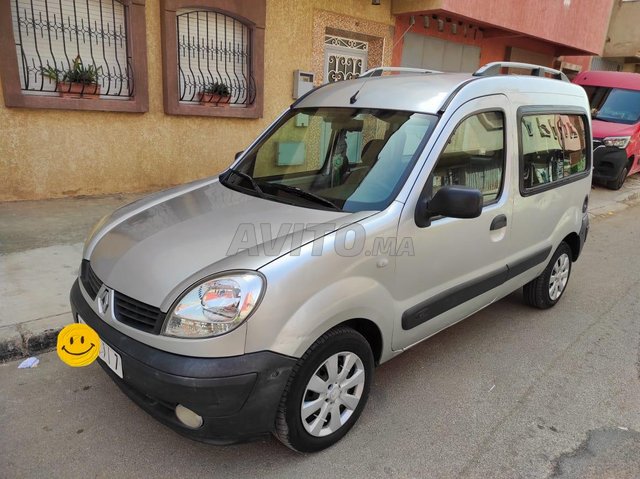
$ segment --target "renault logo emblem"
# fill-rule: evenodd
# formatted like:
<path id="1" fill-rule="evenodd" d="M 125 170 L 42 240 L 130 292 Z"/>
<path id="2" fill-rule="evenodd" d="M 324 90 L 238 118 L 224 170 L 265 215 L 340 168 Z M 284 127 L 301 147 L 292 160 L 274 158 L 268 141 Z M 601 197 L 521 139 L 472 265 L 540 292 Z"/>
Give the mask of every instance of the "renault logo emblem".
<path id="1" fill-rule="evenodd" d="M 108 309 L 109 307 L 109 301 L 110 293 L 108 289 L 106 289 L 99 295 L 98 300 L 98 309 L 100 313 L 104 315 Z"/>

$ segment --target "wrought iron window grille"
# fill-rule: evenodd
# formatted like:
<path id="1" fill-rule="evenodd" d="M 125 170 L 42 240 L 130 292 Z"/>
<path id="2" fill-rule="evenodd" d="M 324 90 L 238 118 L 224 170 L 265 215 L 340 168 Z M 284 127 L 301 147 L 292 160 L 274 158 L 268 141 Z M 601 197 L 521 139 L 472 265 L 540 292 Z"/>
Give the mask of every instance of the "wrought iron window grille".
<path id="1" fill-rule="evenodd" d="M 325 37 L 325 44 L 343 47 L 357 50 L 368 51 L 368 42 L 364 41 L 356 40 L 338 36 L 326 34 Z"/>
<path id="2" fill-rule="evenodd" d="M 352 39 L 326 34 L 324 39 L 325 47 L 325 78 L 329 83 L 345 80 L 355 79 L 366 70 L 369 45 L 366 41 Z"/>
<path id="3" fill-rule="evenodd" d="M 18 58 L 21 88 L 26 93 L 45 95 L 55 95 L 73 90 L 72 83 L 64 80 L 76 77 L 71 73 L 79 57 L 86 70 L 93 70 L 93 75 L 84 75 L 80 94 L 92 94 L 108 99 L 128 99 L 134 95 L 133 71 L 128 42 L 128 7 L 117 0 L 12 0 L 11 6 L 15 43 Z"/>
<path id="4" fill-rule="evenodd" d="M 217 106 L 245 106 L 254 104 L 256 96 L 256 84 L 251 69 L 252 46 L 251 39 L 251 28 L 232 17 L 214 11 L 189 9 L 179 11 L 176 17 L 177 21 L 178 75 L 179 101 L 185 103 L 208 103 Z"/>

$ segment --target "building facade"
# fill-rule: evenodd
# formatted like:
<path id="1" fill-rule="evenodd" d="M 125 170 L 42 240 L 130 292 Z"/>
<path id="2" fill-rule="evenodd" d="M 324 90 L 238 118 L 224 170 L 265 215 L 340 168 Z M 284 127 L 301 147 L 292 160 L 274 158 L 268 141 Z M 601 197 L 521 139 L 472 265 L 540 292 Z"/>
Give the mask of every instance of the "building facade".
<path id="1" fill-rule="evenodd" d="M 592 58 L 589 67 L 593 70 L 620 71 L 640 73 L 640 0 L 617 0 L 614 5 L 604 46 L 602 56 Z"/>
<path id="2" fill-rule="evenodd" d="M 392 12 L 396 18 L 396 46 L 393 57 L 395 63 L 404 66 L 421 67 L 447 71 L 472 71 L 489 62 L 503 60 L 532 63 L 551 67 L 556 66 L 559 57 L 567 55 L 594 55 L 602 51 L 613 0 L 587 0 L 575 1 L 567 0 L 532 2 L 493 0 L 476 1 L 454 0 L 395 0 L 392 5 Z"/>
<path id="3" fill-rule="evenodd" d="M 1 0 L 0 5 L 0 86 L 4 100 L 0 105 L 0 201 L 144 191 L 158 189 L 219 173 L 294 99 L 294 83 L 300 92 L 315 84 L 352 78 L 372 67 L 384 65 L 424 67 L 449 71 L 471 71 L 492 60 L 525 61 L 553 66 L 562 55 L 602 55 L 613 0 L 546 0 L 538 3 L 515 0 L 240 0 Z"/>

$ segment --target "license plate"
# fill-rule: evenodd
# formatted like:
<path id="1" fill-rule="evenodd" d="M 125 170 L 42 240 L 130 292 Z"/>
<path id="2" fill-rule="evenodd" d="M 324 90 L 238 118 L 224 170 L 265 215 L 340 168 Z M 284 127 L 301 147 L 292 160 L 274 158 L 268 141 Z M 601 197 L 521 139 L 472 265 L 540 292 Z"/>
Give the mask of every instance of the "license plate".
<path id="1" fill-rule="evenodd" d="M 121 378 L 123 378 L 123 373 L 121 357 L 118 353 L 105 342 L 101 338 L 100 343 L 100 348 L 98 357 L 117 375 Z M 78 322 L 83 324 L 87 324 L 86 323 L 78 314 Z"/>

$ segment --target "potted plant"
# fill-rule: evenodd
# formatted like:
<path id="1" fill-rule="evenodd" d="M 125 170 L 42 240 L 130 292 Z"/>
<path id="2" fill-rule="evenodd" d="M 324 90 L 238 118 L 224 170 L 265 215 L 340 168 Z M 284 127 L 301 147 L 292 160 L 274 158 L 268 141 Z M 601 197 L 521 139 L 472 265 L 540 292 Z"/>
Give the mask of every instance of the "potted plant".
<path id="1" fill-rule="evenodd" d="M 42 75 L 56 82 L 56 89 L 62 97 L 73 98 L 97 98 L 100 94 L 100 86 L 98 83 L 98 74 L 102 72 L 102 67 L 95 67 L 94 65 L 84 66 L 80 56 L 78 55 L 69 69 L 65 71 L 59 70 L 51 66 L 42 67 Z"/>
<path id="2" fill-rule="evenodd" d="M 205 85 L 200 92 L 200 103 L 204 105 L 227 106 L 229 102 L 231 94 L 231 90 L 229 86 L 221 82 L 212 82 Z"/>

